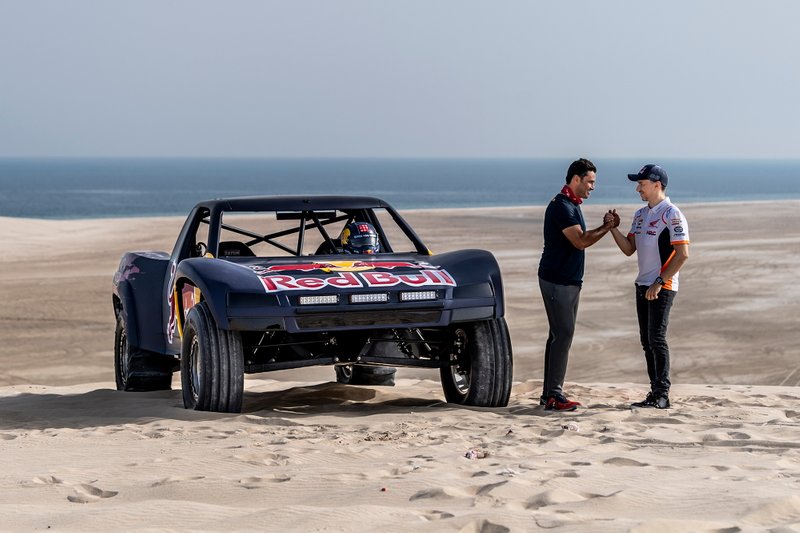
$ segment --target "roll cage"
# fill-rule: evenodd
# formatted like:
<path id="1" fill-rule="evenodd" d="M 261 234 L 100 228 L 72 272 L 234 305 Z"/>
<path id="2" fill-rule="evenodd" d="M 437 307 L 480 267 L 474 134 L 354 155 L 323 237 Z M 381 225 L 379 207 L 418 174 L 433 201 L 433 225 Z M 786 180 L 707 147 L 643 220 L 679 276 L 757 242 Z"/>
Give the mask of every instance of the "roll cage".
<path id="1" fill-rule="evenodd" d="M 262 243 L 292 256 L 331 254 L 343 253 L 338 238 L 338 232 L 329 231 L 331 224 L 338 224 L 343 227 L 354 221 L 362 221 L 371 223 L 379 235 L 382 253 L 395 253 L 390 237 L 383 224 L 389 223 L 397 236 L 396 228 L 411 242 L 416 253 L 427 255 L 430 253 L 425 245 L 400 215 L 388 205 L 378 200 L 371 205 L 364 205 L 363 199 L 350 206 L 347 201 L 339 203 L 331 201 L 330 197 L 308 197 L 296 202 L 259 203 L 257 198 L 213 202 L 205 204 L 198 204 L 184 228 L 184 245 L 177 249 L 178 260 L 188 257 L 202 256 L 209 252 L 215 257 L 220 256 L 221 235 L 242 237 L 241 244 L 248 249 Z M 294 227 L 287 227 L 274 231 L 262 232 L 242 224 L 232 223 L 225 220 L 229 215 L 248 215 L 273 216 L 276 221 L 298 221 Z M 303 253 L 309 236 L 315 230 L 314 239 L 321 242 L 313 253 Z M 207 244 L 196 237 L 203 226 L 208 228 Z M 307 208 L 307 203 L 322 203 L 321 207 Z M 383 217 L 383 223 L 376 210 L 387 213 L 390 217 Z M 297 236 L 288 243 L 286 237 Z"/>

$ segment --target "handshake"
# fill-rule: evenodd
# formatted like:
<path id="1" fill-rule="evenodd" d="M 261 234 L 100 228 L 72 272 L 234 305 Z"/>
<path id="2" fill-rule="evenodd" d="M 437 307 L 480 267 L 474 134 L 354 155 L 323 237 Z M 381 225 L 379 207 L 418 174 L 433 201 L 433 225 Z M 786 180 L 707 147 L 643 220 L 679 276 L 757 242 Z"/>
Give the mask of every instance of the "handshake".
<path id="1" fill-rule="evenodd" d="M 610 210 L 604 215 L 603 220 L 603 227 L 609 230 L 618 227 L 620 223 L 620 217 L 616 210 Z"/>

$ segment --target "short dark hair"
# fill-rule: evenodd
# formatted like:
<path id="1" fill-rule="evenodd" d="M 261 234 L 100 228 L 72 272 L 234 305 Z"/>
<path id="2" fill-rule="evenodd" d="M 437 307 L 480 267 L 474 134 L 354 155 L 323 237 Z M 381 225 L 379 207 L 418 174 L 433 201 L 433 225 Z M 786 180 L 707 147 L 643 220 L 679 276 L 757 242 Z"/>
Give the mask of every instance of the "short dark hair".
<path id="1" fill-rule="evenodd" d="M 581 158 L 572 162 L 568 169 L 565 181 L 569 184 L 573 175 L 577 175 L 582 178 L 592 171 L 596 172 L 597 170 L 594 164 L 589 159 Z"/>

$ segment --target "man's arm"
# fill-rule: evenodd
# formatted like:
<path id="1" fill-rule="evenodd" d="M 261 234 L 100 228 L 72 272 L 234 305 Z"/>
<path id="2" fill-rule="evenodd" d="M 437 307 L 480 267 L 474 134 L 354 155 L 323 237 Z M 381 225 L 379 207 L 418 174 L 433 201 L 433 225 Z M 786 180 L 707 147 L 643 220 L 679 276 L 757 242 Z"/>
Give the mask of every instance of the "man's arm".
<path id="1" fill-rule="evenodd" d="M 619 248 L 626 256 L 630 256 L 636 252 L 635 237 L 631 235 L 626 236 L 621 233 L 618 228 L 615 227 L 611 229 L 611 233 L 614 240 Z"/>
<path id="2" fill-rule="evenodd" d="M 630 256 L 636 251 L 635 238 L 633 235 L 625 235 L 620 232 L 618 228 L 620 224 L 620 217 L 614 208 L 608 212 L 606 216 L 610 216 L 612 218 L 613 222 L 611 230 L 613 238 L 620 249 L 626 256 Z M 605 222 L 607 219 L 603 218 Z"/>
<path id="3" fill-rule="evenodd" d="M 614 221 L 610 221 L 597 228 L 585 231 L 581 229 L 581 225 L 576 225 L 565 228 L 562 232 L 574 247 L 580 250 L 587 248 L 601 239 L 612 227 Z"/>
<path id="4" fill-rule="evenodd" d="M 688 259 L 689 255 L 688 251 L 689 247 L 689 243 L 686 243 L 673 245 L 675 254 L 669 261 L 666 267 L 661 273 L 661 277 L 665 280 L 669 280 L 676 274 Z M 648 289 L 645 296 L 647 300 L 652 300 L 656 299 L 663 285 L 654 282 Z"/>

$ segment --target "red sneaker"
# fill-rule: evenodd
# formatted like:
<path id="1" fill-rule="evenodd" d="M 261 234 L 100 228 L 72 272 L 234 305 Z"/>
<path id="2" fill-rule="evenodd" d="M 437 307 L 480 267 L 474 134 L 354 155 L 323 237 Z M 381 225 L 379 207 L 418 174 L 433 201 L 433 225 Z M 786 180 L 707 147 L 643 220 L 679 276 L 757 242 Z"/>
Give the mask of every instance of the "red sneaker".
<path id="1" fill-rule="evenodd" d="M 556 394 L 548 397 L 544 408 L 545 410 L 568 411 L 573 411 L 582 405 L 578 402 L 568 400 L 567 398 L 560 394 Z"/>

